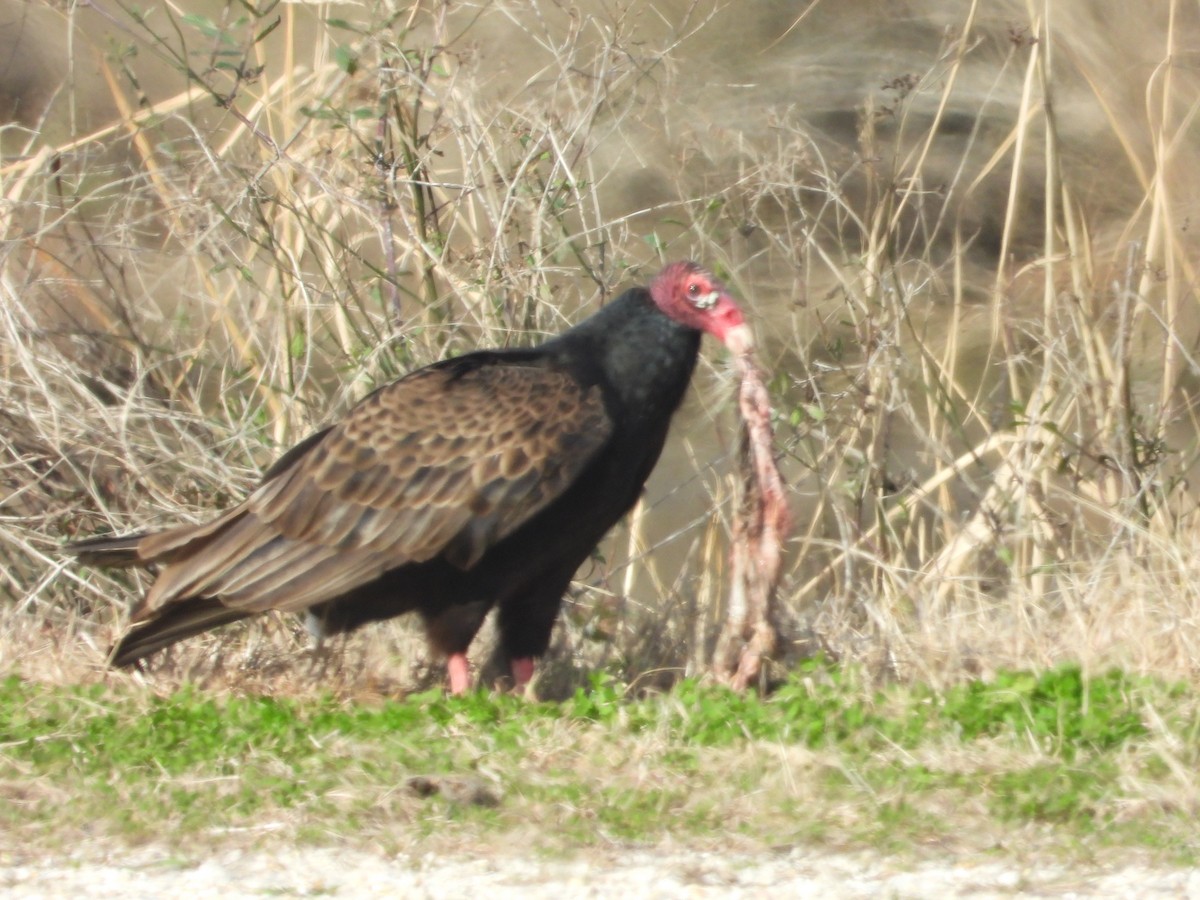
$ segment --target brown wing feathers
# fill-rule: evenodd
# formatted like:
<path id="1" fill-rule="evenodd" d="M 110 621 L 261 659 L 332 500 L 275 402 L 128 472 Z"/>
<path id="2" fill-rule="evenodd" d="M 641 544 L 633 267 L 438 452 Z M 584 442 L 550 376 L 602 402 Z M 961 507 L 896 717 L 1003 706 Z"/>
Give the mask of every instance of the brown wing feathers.
<path id="1" fill-rule="evenodd" d="M 196 597 L 219 598 L 222 607 L 244 613 L 273 609 L 300 610 L 341 595 L 405 563 L 423 561 L 444 553 L 456 564 L 468 568 L 494 543 L 512 532 L 570 485 L 612 431 L 598 389 L 581 387 L 570 375 L 540 366 L 489 364 L 461 371 L 446 367 L 427 368 L 375 392 L 285 466 L 275 466 L 265 483 L 241 504 L 212 522 L 145 537 L 137 547 L 142 561 L 167 564 L 134 617 L 145 619 L 172 603 Z"/>

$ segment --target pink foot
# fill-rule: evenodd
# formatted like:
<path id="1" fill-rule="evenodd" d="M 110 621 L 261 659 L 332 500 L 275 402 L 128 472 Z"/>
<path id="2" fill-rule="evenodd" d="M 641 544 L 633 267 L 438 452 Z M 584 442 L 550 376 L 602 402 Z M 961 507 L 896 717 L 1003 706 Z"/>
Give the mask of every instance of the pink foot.
<path id="1" fill-rule="evenodd" d="M 534 659 L 526 657 L 524 658 L 519 658 L 511 660 L 511 669 L 514 682 L 516 688 L 522 688 L 528 684 L 532 677 L 534 672 Z"/>
<path id="2" fill-rule="evenodd" d="M 450 691 L 454 695 L 461 695 L 468 691 L 471 685 L 471 680 L 469 663 L 465 653 L 456 653 L 450 655 L 447 663 Z"/>

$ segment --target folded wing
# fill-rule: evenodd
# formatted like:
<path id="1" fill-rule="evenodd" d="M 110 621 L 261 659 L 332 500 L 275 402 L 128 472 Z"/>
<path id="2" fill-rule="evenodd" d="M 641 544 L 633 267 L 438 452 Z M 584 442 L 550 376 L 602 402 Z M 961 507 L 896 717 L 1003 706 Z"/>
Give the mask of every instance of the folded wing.
<path id="1" fill-rule="evenodd" d="M 211 522 L 147 536 L 138 545 L 141 559 L 164 565 L 157 581 L 134 613 L 135 620 L 148 618 L 171 603 L 190 598 L 217 598 L 224 607 L 250 613 L 273 609 L 297 611 L 337 597 L 400 566 L 441 556 L 463 569 L 472 567 L 489 548 L 517 529 L 569 487 L 607 440 L 613 428 L 597 388 L 583 386 L 568 374 L 542 365 L 490 361 L 475 365 L 468 356 L 448 365 L 425 368 L 370 395 L 337 424 L 281 465 L 243 503 Z"/>

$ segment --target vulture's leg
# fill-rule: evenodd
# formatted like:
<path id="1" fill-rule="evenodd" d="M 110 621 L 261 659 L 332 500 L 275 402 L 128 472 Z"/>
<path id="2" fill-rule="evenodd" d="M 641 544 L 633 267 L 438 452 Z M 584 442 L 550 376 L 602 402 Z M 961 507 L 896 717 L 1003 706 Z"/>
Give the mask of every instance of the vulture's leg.
<path id="1" fill-rule="evenodd" d="M 454 695 L 460 695 L 465 693 L 470 689 L 471 681 L 469 662 L 465 653 L 454 653 L 449 656 L 447 665 L 449 677 L 450 692 Z"/>

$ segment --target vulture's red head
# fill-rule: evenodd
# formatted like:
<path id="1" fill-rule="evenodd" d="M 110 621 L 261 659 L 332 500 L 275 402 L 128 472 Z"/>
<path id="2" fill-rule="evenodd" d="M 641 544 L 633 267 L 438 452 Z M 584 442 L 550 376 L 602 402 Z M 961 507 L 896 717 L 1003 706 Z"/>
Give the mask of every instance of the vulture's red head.
<path id="1" fill-rule="evenodd" d="M 721 282 L 707 270 L 695 262 L 684 261 L 669 264 L 651 281 L 650 290 L 653 300 L 661 311 L 675 321 L 715 336 L 737 354 L 745 353 L 753 349 L 753 336 L 740 308 Z"/>

